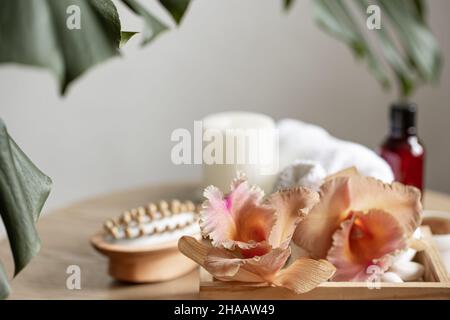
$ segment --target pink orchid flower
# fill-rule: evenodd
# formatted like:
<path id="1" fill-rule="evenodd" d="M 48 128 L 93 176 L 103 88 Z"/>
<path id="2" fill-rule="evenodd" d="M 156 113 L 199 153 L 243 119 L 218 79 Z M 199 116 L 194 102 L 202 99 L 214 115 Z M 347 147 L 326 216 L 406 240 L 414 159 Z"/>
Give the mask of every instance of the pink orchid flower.
<path id="1" fill-rule="evenodd" d="M 325 258 L 337 268 L 333 281 L 366 281 L 371 275 L 368 268 L 373 265 L 378 266 L 381 272 L 386 271 L 392 263 L 392 257 L 401 250 L 406 248 L 409 239 L 421 222 L 420 190 L 399 183 L 385 184 L 373 178 L 366 177 L 355 174 L 346 176 L 338 175 L 330 179 L 323 184 L 320 191 L 320 200 L 311 210 L 308 216 L 297 226 L 293 239 L 296 244 L 309 251 L 311 258 Z"/>
<path id="2" fill-rule="evenodd" d="M 318 194 L 305 188 L 297 188 L 272 194 L 267 202 L 263 200 L 264 194 L 262 190 L 256 187 L 251 187 L 244 176 L 240 175 L 232 183 L 230 193 L 224 196 L 220 190 L 212 186 L 206 188 L 204 194 L 207 199 L 204 203 L 201 213 L 200 224 L 204 237 L 211 241 L 198 241 L 191 237 L 182 237 L 179 242 L 179 250 L 198 263 L 219 280 L 226 281 L 257 282 L 286 287 L 299 293 L 306 292 L 314 288 L 322 282 L 327 280 L 334 274 L 335 268 L 325 260 L 315 260 L 307 258 L 298 259 L 286 268 L 283 269 L 291 253 L 290 242 L 297 225 L 306 215 L 310 209 L 318 200 Z"/>

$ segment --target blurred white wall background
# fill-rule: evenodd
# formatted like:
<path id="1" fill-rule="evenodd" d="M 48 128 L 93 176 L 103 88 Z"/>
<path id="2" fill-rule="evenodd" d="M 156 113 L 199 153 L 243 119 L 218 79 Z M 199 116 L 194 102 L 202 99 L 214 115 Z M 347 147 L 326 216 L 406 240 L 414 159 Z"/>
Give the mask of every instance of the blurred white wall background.
<path id="1" fill-rule="evenodd" d="M 160 182 L 200 180 L 200 166 L 175 166 L 170 162 L 171 132 L 178 127 L 193 128 L 193 121 L 213 112 L 236 109 L 262 112 L 277 118 L 292 117 L 321 125 L 338 137 L 355 141 L 375 148 L 386 134 L 388 104 L 396 98 L 395 93 L 385 94 L 362 64 L 356 64 L 348 49 L 318 29 L 312 20 L 310 1 L 299 1 L 288 15 L 282 12 L 279 0 L 195 0 L 180 28 L 164 34 L 156 41 L 143 49 L 139 49 L 139 39 L 133 39 L 125 51 L 123 58 L 115 59 L 101 65 L 70 87 L 67 97 L 60 97 L 54 78 L 46 71 L 14 66 L 0 66 L 0 115 L 6 122 L 12 136 L 39 167 L 54 179 L 54 187 L 46 209 L 63 206 L 83 198 L 134 186 Z M 427 148 L 427 187 L 450 193 L 450 67 L 446 64 L 439 88 L 422 88 L 412 99 L 419 104 L 419 133 Z M 450 61 L 449 15 L 450 2 L 446 0 L 430 0 L 431 24 L 446 57 Z M 139 20 L 120 9 L 125 28 L 131 30 L 139 28 Z"/>

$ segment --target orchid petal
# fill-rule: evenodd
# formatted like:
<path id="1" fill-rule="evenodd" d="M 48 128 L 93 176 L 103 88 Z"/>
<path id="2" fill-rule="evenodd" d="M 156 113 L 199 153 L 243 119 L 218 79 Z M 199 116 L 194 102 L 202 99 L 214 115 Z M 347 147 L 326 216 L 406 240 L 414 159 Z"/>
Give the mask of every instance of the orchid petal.
<path id="1" fill-rule="evenodd" d="M 207 256 L 209 251 L 211 250 L 211 246 L 203 241 L 197 241 L 194 237 L 188 236 L 182 236 L 178 242 L 178 247 L 179 251 L 204 268 L 205 260 Z"/>
<path id="2" fill-rule="evenodd" d="M 269 206 L 262 204 L 262 199 L 264 195 L 261 189 L 254 187 L 250 187 L 244 175 L 239 175 L 232 184 L 230 193 L 224 196 L 220 190 L 212 186 L 205 189 L 204 196 L 208 199 L 204 202 L 201 214 L 200 225 L 204 236 L 209 237 L 212 241 L 213 246 L 218 247 L 223 247 L 227 249 L 233 249 L 236 245 L 240 248 L 251 251 L 247 252 L 248 256 L 261 255 L 267 252 L 267 241 L 271 230 L 275 221 L 274 210 Z"/>
<path id="3" fill-rule="evenodd" d="M 329 262 L 325 260 L 315 260 L 307 258 L 299 258 L 288 267 L 280 271 L 273 283 L 278 286 L 282 286 L 292 290 L 299 294 L 307 292 L 318 286 L 319 284 L 328 280 L 332 277 L 336 270 L 336 268 Z"/>
<path id="4" fill-rule="evenodd" d="M 341 229 L 337 230 L 333 236 L 333 244 L 328 253 L 327 260 L 334 264 L 337 270 L 333 280 L 340 281 L 365 281 L 371 274 L 368 270 L 369 266 L 376 265 L 380 268 L 380 272 L 384 272 L 391 264 L 390 254 L 405 248 L 406 244 L 402 227 L 398 222 L 391 214 L 378 210 L 372 210 L 367 213 L 363 213 L 357 212 L 353 213 L 352 218 L 342 222 Z"/>
<path id="5" fill-rule="evenodd" d="M 245 209 L 249 204 L 260 204 L 264 196 L 264 191 L 257 186 L 250 186 L 245 175 L 238 172 L 237 178 L 234 179 L 231 185 L 231 190 L 226 199 L 231 212 L 233 216 L 238 213 Z"/>
<path id="6" fill-rule="evenodd" d="M 213 248 L 210 252 L 205 260 L 204 268 L 216 278 L 216 279 L 224 281 L 258 282 L 265 282 L 265 280 L 258 275 L 242 268 L 244 264 L 244 259 L 238 258 L 229 251 L 221 248 Z"/>
<path id="7" fill-rule="evenodd" d="M 255 282 L 270 282 L 274 279 L 276 275 L 285 264 L 290 254 L 290 249 L 275 249 L 262 256 L 258 256 L 248 259 L 241 259 L 236 252 L 231 251 L 221 248 L 215 248 L 210 245 L 188 236 L 184 236 L 180 238 L 178 245 L 179 249 L 182 253 L 196 262 L 203 267 L 214 276 L 217 280 L 228 281 Z"/>
<path id="8" fill-rule="evenodd" d="M 203 204 L 203 209 L 201 212 L 201 217 L 200 224 L 204 238 L 208 236 L 211 238 L 213 245 L 217 246 L 229 239 L 234 239 L 236 232 L 236 226 L 224 200 L 222 192 L 217 188 L 213 186 L 209 186 L 204 190 L 204 195 L 207 199 Z"/>
<path id="9" fill-rule="evenodd" d="M 314 206 L 306 218 L 299 223 L 295 231 L 293 238 L 294 242 L 299 246 L 309 251 L 313 258 L 325 258 L 328 251 L 332 243 L 332 235 L 339 227 L 342 217 L 342 213 L 346 211 L 350 204 L 350 195 L 348 185 L 348 178 L 339 177 L 328 181 L 322 185 L 320 192 L 320 202 Z"/>
<path id="10" fill-rule="evenodd" d="M 271 195 L 270 200 L 271 205 L 276 211 L 276 221 L 273 227 L 269 238 L 269 242 L 272 247 L 279 247 L 286 248 L 290 244 L 292 236 L 298 223 L 308 214 L 311 209 L 319 200 L 319 195 L 315 192 L 303 187 L 294 188 L 280 191 Z"/>
<path id="11" fill-rule="evenodd" d="M 351 200 L 352 198 L 351 209 L 355 211 L 367 211 L 375 208 L 380 209 L 393 215 L 404 229 L 406 237 L 410 237 L 421 223 L 422 216 L 421 193 L 417 188 L 411 186 L 407 186 L 397 182 L 391 184 L 387 184 L 377 179 L 360 176 L 350 179 Z"/>
<path id="12" fill-rule="evenodd" d="M 416 188 L 396 183 L 389 185 L 373 178 L 356 175 L 338 177 L 328 181 L 321 187 L 321 200 L 311 211 L 309 215 L 298 225 L 293 237 L 295 243 L 309 251 L 314 258 L 324 258 L 331 246 L 332 236 L 339 227 L 341 222 L 349 218 L 353 212 L 367 212 L 373 209 L 379 209 L 392 215 L 402 227 L 405 237 L 409 237 L 420 224 L 421 220 L 421 212 L 420 193 Z"/>
<path id="13" fill-rule="evenodd" d="M 355 166 L 353 166 L 339 171 L 324 178 L 326 179 L 323 180 L 327 181 L 340 177 L 349 177 L 353 176 L 360 175 L 360 174 Z"/>
<path id="14" fill-rule="evenodd" d="M 220 248 L 214 248 L 208 255 L 205 261 L 205 269 L 209 272 L 216 278 L 223 281 L 259 282 L 270 282 L 274 279 L 276 274 L 285 264 L 290 254 L 290 249 L 284 249 L 277 248 L 262 256 L 258 256 L 248 259 L 242 259 L 237 257 L 230 252 Z"/>

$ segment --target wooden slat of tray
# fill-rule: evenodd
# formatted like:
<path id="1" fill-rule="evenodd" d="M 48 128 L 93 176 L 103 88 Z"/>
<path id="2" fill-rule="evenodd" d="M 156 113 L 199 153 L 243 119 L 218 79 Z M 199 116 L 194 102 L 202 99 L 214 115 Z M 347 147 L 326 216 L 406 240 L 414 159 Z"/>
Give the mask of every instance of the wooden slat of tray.
<path id="1" fill-rule="evenodd" d="M 426 247 L 424 251 L 417 254 L 416 260 L 424 265 L 425 269 L 424 279 L 429 282 L 450 283 L 450 277 L 443 262 L 439 251 L 435 244 L 429 226 L 422 226 L 421 228 Z"/>
<path id="2" fill-rule="evenodd" d="M 323 283 L 308 293 L 301 294 L 297 294 L 287 289 L 279 287 L 272 287 L 265 284 L 250 284 L 231 282 L 213 281 L 211 275 L 202 269 L 200 273 L 200 299 L 281 299 L 285 300 L 332 299 L 450 299 L 450 278 L 443 263 L 438 250 L 435 245 L 428 227 L 422 227 L 425 242 L 426 242 L 425 250 L 417 254 L 416 260 L 424 265 L 426 270 L 424 277 L 425 282 L 386 283 L 379 283 L 377 288 L 369 289 L 368 284 L 364 282 L 327 282 Z"/>

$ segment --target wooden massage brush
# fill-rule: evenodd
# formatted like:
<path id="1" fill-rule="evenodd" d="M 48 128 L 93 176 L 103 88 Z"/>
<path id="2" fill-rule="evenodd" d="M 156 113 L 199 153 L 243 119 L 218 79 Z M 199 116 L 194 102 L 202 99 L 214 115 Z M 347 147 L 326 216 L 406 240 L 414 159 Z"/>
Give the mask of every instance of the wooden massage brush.
<path id="1" fill-rule="evenodd" d="M 185 274 L 196 268 L 196 263 L 186 257 L 179 252 L 177 245 L 178 240 L 183 234 L 201 238 L 198 222 L 198 215 L 199 207 L 196 207 L 192 201 L 181 202 L 175 199 L 169 203 L 163 200 L 157 204 L 153 203 L 126 211 L 118 217 L 107 220 L 104 224 L 104 230 L 91 238 L 91 243 L 95 249 L 109 258 L 109 275 L 118 280 L 141 283 L 146 282 L 155 282 L 169 280 Z"/>

